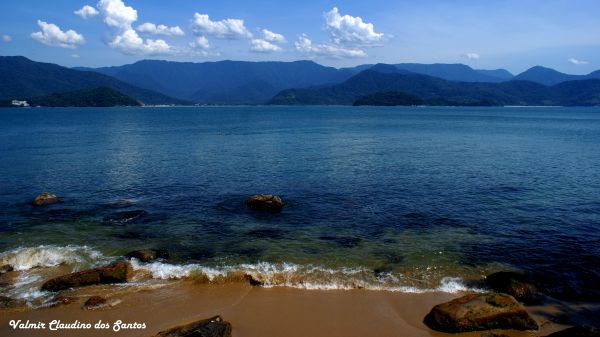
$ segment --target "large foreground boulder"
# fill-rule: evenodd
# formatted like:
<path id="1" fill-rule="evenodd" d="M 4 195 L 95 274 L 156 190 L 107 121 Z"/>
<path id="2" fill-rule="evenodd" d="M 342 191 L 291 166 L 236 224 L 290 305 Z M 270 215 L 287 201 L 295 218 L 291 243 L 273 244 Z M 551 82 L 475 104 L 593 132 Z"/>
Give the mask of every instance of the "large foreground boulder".
<path id="1" fill-rule="evenodd" d="M 553 333 L 546 337 L 600 337 L 600 330 L 590 326 L 576 326 L 570 328 Z"/>
<path id="2" fill-rule="evenodd" d="M 155 337 L 227 337 L 231 337 L 231 324 L 225 321 L 219 316 L 215 316 L 211 318 L 198 321 L 185 325 L 159 332 Z"/>
<path id="3" fill-rule="evenodd" d="M 40 206 L 57 202 L 59 198 L 55 195 L 48 192 L 43 192 L 34 198 L 31 203 L 35 206 Z"/>
<path id="4" fill-rule="evenodd" d="M 435 306 L 425 318 L 424 323 L 433 330 L 452 333 L 497 329 L 535 330 L 539 329 L 537 323 L 532 319 L 523 306 L 519 303 L 510 295 L 498 293 L 482 294 L 475 293 Z"/>
<path id="5" fill-rule="evenodd" d="M 59 291 L 77 287 L 101 284 L 126 283 L 132 271 L 130 264 L 126 262 L 119 262 L 111 265 L 64 275 L 50 280 L 46 282 L 42 285 L 42 290 L 51 291 Z"/>
<path id="6" fill-rule="evenodd" d="M 282 200 L 278 195 L 262 194 L 258 194 L 252 196 L 245 200 L 244 204 L 249 208 L 258 211 L 276 213 L 282 212 L 283 204 Z"/>
<path id="7" fill-rule="evenodd" d="M 535 304 L 540 302 L 540 295 L 536 287 L 526 275 L 518 272 L 498 272 L 487 276 L 486 281 L 487 285 L 492 289 L 498 292 L 509 294 L 519 301 L 528 304 Z"/>

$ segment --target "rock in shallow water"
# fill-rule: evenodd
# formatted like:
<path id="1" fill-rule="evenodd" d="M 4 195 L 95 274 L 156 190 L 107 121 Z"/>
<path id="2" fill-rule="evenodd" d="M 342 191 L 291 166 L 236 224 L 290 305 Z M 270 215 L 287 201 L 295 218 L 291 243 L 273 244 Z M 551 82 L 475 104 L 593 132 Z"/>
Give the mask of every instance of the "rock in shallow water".
<path id="1" fill-rule="evenodd" d="M 258 211 L 277 213 L 281 212 L 283 205 L 282 199 L 279 196 L 267 194 L 258 194 L 252 196 L 245 200 L 244 204 L 249 208 Z"/>
<path id="2" fill-rule="evenodd" d="M 125 256 L 129 258 L 135 258 L 142 262 L 149 262 L 158 259 L 169 259 L 169 254 L 166 250 L 156 249 L 141 249 L 143 250 L 138 250 L 127 253 Z"/>
<path id="3" fill-rule="evenodd" d="M 131 267 L 129 263 L 123 262 L 119 262 L 108 266 L 82 271 L 61 276 L 50 280 L 44 283 L 41 288 L 46 291 L 59 291 L 77 287 L 101 284 L 126 283 L 131 272 Z"/>
<path id="4" fill-rule="evenodd" d="M 48 192 L 43 192 L 34 198 L 31 203 L 35 206 L 39 206 L 54 203 L 58 201 L 58 197 L 55 195 Z"/>
<path id="5" fill-rule="evenodd" d="M 225 321 L 219 316 L 215 316 L 208 319 L 198 321 L 185 325 L 162 331 L 153 337 L 226 337 L 230 337 L 232 328 L 230 323 Z"/>
<path id="6" fill-rule="evenodd" d="M 0 295 L 0 309 L 18 309 L 23 307 L 27 304 L 24 302 L 26 301 L 13 299 L 9 297 L 3 296 Z"/>
<path id="7" fill-rule="evenodd" d="M 539 325 L 531 318 L 523 306 L 516 301 L 512 296 L 506 294 L 496 293 L 489 294 L 470 294 L 454 300 L 435 306 L 425 318 L 424 323 L 433 330 L 453 333 L 497 329 L 537 330 Z"/>
<path id="8" fill-rule="evenodd" d="M 88 310 L 97 309 L 103 307 L 107 305 L 107 300 L 104 298 L 100 296 L 92 296 L 83 304 L 82 309 Z"/>
<path id="9" fill-rule="evenodd" d="M 7 265 L 0 266 L 0 274 L 2 274 L 13 271 L 14 269 L 12 265 Z"/>
<path id="10" fill-rule="evenodd" d="M 489 287 L 498 292 L 509 294 L 519 301 L 528 304 L 535 304 L 540 302 L 540 296 L 535 285 L 532 284 L 528 277 L 524 274 L 516 272 L 497 272 L 486 277 L 486 282 Z"/>

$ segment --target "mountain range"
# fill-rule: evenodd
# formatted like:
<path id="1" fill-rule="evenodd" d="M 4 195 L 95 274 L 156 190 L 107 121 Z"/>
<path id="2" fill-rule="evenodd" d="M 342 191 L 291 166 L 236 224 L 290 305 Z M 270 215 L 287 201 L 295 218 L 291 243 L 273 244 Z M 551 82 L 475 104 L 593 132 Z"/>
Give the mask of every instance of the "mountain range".
<path id="1" fill-rule="evenodd" d="M 515 76 L 504 69 L 487 70 L 475 69 L 463 64 L 422 64 L 412 63 L 365 65 L 339 69 L 320 65 L 312 61 L 278 62 L 260 62 L 224 61 L 199 63 L 145 60 L 123 66 L 96 68 L 66 68 L 54 64 L 35 62 L 20 56 L 0 57 L 0 99 L 12 99 L 103 87 L 111 88 L 144 104 L 306 104 L 353 104 L 358 98 L 383 91 L 414 95 L 428 102 L 474 105 L 483 104 L 504 105 L 508 104 L 543 105 L 594 105 L 596 101 L 596 79 L 600 79 L 600 70 L 586 75 L 569 75 L 547 68 L 537 66 Z M 564 92 L 571 92 L 571 97 L 565 97 Z M 386 97 L 406 97 L 397 94 Z"/>

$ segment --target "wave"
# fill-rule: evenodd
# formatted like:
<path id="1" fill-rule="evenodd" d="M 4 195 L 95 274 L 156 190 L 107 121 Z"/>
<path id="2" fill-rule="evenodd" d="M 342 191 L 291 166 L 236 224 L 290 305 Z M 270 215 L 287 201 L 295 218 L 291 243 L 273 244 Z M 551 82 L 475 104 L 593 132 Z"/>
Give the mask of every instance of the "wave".
<path id="1" fill-rule="evenodd" d="M 359 289 L 413 293 L 419 293 L 435 291 L 453 293 L 480 289 L 468 288 L 460 277 L 443 277 L 436 281 L 415 280 L 399 273 L 375 273 L 372 269 L 365 267 L 339 267 L 335 268 L 310 264 L 298 264 L 286 262 L 276 263 L 266 262 L 210 266 L 199 264 L 173 264 L 162 261 L 144 263 L 132 257 L 130 260 L 134 274 L 133 280 L 126 286 L 139 287 L 155 287 L 157 282 L 167 282 L 171 280 L 192 280 L 202 283 L 224 283 L 246 281 L 249 277 L 262 287 L 287 287 L 311 290 L 344 290 Z M 0 254 L 0 265 L 8 264 L 12 265 L 17 274 L 12 284 L 6 291 L 9 296 L 30 302 L 47 300 L 54 294 L 40 291 L 40 285 L 48 279 L 48 275 L 57 276 L 56 272 L 66 272 L 80 270 L 113 262 L 120 257 L 107 256 L 96 250 L 86 246 L 61 246 L 43 245 L 36 247 L 17 248 Z M 52 269 L 60 266 L 66 267 L 59 270 Z"/>

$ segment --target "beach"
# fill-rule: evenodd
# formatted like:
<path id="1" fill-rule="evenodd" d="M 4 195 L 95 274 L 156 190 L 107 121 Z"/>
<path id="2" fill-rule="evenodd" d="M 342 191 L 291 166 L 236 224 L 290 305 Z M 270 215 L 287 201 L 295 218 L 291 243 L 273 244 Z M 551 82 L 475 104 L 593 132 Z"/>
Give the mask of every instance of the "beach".
<path id="1" fill-rule="evenodd" d="M 96 286 L 65 293 L 78 299 L 72 304 L 30 311 L 2 312 L 1 336 L 80 336 L 83 330 L 62 330 L 58 332 L 46 330 L 13 330 L 9 325 L 10 319 L 34 322 L 49 322 L 59 320 L 66 323 L 77 321 L 95 324 L 99 321 L 112 323 L 110 329 L 92 329 L 84 331 L 86 336 L 151 336 L 165 329 L 218 315 L 233 325 L 232 335 L 248 337 L 303 336 L 415 336 L 449 336 L 430 329 L 422 323 L 423 318 L 434 305 L 456 298 L 462 295 L 440 292 L 414 293 L 356 290 L 306 290 L 281 287 L 268 288 L 256 287 L 242 283 L 215 285 L 203 284 L 187 281 L 182 281 L 154 289 L 146 289 L 134 291 L 103 286 Z M 549 315 L 561 316 L 557 305 L 548 305 L 528 308 L 541 327 L 538 332 L 506 330 L 501 332 L 511 337 L 544 336 L 567 326 L 549 321 Z M 100 294 L 119 302 L 113 306 L 92 310 L 84 310 L 81 306 L 87 297 Z M 146 329 L 112 331 L 115 322 L 120 320 L 125 323 L 145 323 Z M 480 336 L 482 332 L 471 332 L 457 335 L 467 337 Z"/>

